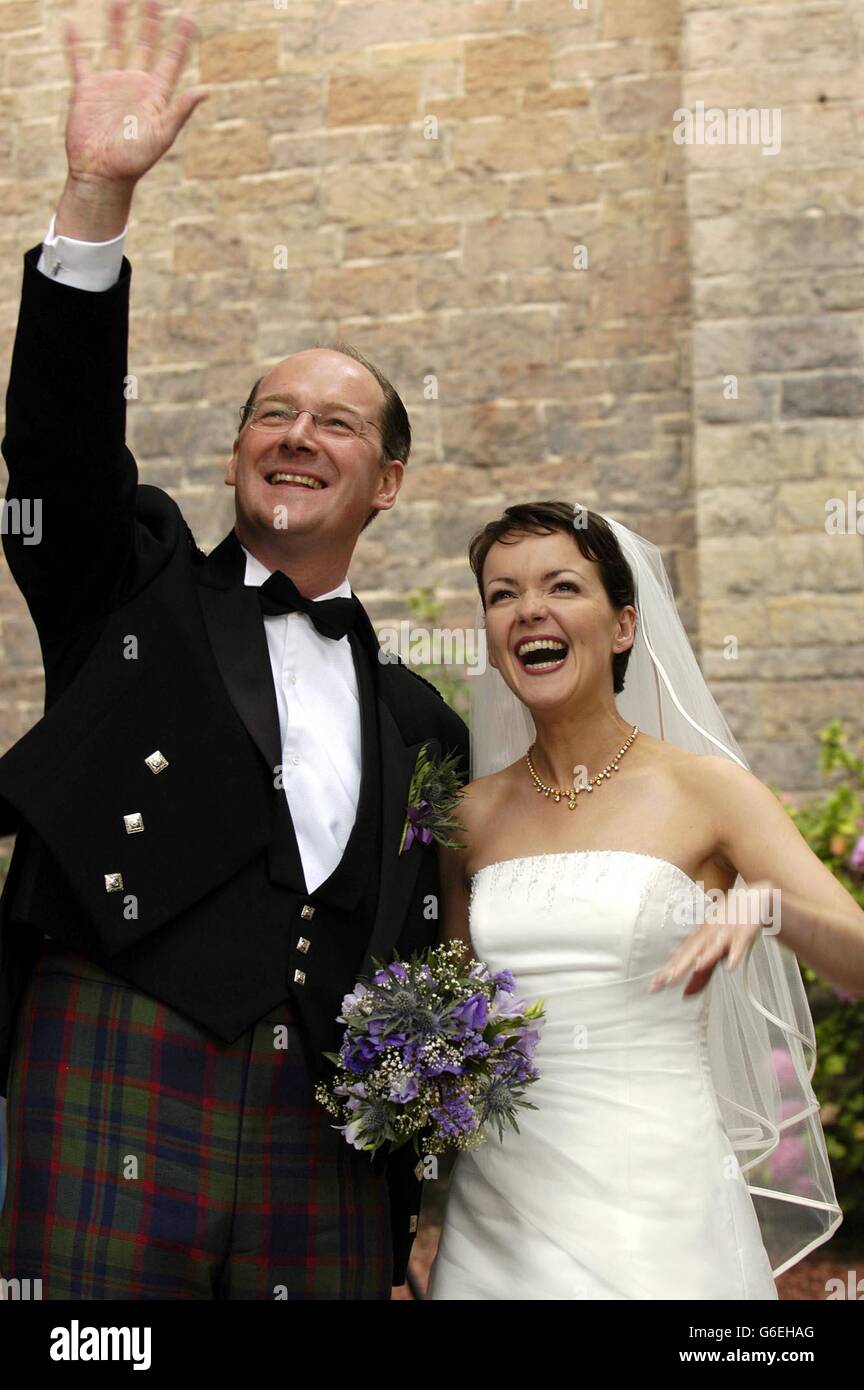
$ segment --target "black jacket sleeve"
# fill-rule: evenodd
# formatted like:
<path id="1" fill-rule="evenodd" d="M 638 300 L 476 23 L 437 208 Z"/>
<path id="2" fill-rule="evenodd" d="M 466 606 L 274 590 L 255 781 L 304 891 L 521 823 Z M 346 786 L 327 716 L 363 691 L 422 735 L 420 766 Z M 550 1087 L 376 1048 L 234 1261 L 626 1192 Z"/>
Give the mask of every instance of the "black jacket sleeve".
<path id="1" fill-rule="evenodd" d="M 41 244 L 25 252 L 21 299 L 6 399 L 6 431 L 0 447 L 8 468 L 7 501 L 37 508 L 41 533 L 36 544 L 7 526 L 3 541 L 9 568 L 26 601 L 42 639 L 80 627 L 116 607 L 136 547 L 135 514 L 137 466 L 125 444 L 128 324 L 131 265 L 124 257 L 118 282 L 105 291 L 93 292 L 62 284 L 37 270 Z"/>

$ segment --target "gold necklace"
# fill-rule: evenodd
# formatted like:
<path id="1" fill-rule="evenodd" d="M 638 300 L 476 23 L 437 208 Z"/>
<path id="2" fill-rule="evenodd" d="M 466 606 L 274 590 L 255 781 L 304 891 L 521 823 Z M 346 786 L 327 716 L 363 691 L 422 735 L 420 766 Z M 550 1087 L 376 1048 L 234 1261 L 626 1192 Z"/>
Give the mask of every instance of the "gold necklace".
<path id="1" fill-rule="evenodd" d="M 537 791 L 544 794 L 547 798 L 552 797 L 555 802 L 560 802 L 562 798 L 567 798 L 568 810 L 576 809 L 578 796 L 581 791 L 592 791 L 594 786 L 600 784 L 604 779 L 608 780 L 612 772 L 617 771 L 619 761 L 635 740 L 638 733 L 638 727 L 634 725 L 631 734 L 607 766 L 583 786 L 577 786 L 575 775 L 579 767 L 574 767 L 574 778 L 572 787 L 568 790 L 551 787 L 542 782 L 535 771 L 530 754 L 536 746 L 534 743 L 525 755 L 529 771 Z"/>

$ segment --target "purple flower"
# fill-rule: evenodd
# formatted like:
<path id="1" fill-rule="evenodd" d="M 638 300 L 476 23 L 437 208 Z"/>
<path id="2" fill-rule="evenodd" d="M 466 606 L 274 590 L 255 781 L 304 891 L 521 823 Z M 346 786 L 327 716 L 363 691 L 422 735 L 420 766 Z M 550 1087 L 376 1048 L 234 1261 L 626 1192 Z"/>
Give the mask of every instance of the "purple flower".
<path id="1" fill-rule="evenodd" d="M 366 1099 L 367 1093 L 364 1083 L 359 1082 L 348 1084 L 342 1083 L 334 1086 L 334 1093 L 340 1095 L 353 1098 L 347 1101 L 348 1108 L 353 1111 L 359 1107 L 361 1099 Z"/>
<path id="2" fill-rule="evenodd" d="M 389 1031 L 392 1027 L 392 1023 L 388 1020 L 383 1020 L 379 1018 L 372 1018 L 368 1021 L 367 1029 L 370 1039 L 379 1050 L 385 1047 L 401 1047 L 407 1041 L 404 1032 Z"/>
<path id="3" fill-rule="evenodd" d="M 347 1012 L 354 1008 L 368 991 L 366 986 L 362 983 L 358 983 L 352 992 L 344 996 L 342 1002 L 341 1011 L 343 1015 Z"/>
<path id="4" fill-rule="evenodd" d="M 857 841 L 852 851 L 849 861 L 851 867 L 855 872 L 864 873 L 864 835 L 861 835 Z"/>
<path id="5" fill-rule="evenodd" d="M 376 1059 L 380 1049 L 370 1038 L 361 1037 L 350 1041 L 346 1040 L 342 1047 L 341 1054 L 343 1065 L 350 1071 L 357 1074 L 368 1070 L 370 1066 Z"/>
<path id="6" fill-rule="evenodd" d="M 390 1080 L 390 1099 L 400 1104 L 405 1104 L 416 1098 L 420 1089 L 416 1078 L 407 1072 L 400 1072 L 393 1075 Z"/>
<path id="7" fill-rule="evenodd" d="M 452 1010 L 452 1017 L 457 1020 L 466 1024 L 470 1029 L 481 1031 L 485 1026 L 489 1010 L 488 1002 L 484 995 L 478 993 L 463 1001 Z"/>
<path id="8" fill-rule="evenodd" d="M 450 1137 L 473 1131 L 477 1126 L 477 1116 L 463 1092 L 459 1092 L 439 1106 L 432 1109 L 429 1114 L 437 1122 L 439 1134 Z"/>
<path id="9" fill-rule="evenodd" d="M 534 1027 L 529 1027 L 525 1026 L 517 1029 L 518 1037 L 513 1047 L 526 1056 L 532 1056 L 541 1036 L 540 1030 Z"/>
<path id="10" fill-rule="evenodd" d="M 491 1022 L 503 1019 L 520 1017 L 525 1011 L 525 1004 L 523 1000 L 518 999 L 510 992 L 505 989 L 498 988 L 490 1004 L 488 1017 Z"/>
<path id="11" fill-rule="evenodd" d="M 408 826 L 402 851 L 409 849 L 415 838 L 422 844 L 430 844 L 434 838 L 431 830 L 423 824 L 423 819 L 432 808 L 429 802 L 424 799 L 417 806 L 411 805 L 406 807 Z"/>

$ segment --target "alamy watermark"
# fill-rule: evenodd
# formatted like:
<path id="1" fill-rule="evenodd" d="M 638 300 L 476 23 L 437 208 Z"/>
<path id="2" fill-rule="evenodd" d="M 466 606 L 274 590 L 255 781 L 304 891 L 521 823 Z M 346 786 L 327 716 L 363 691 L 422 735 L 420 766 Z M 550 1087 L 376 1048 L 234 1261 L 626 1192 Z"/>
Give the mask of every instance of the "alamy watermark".
<path id="1" fill-rule="evenodd" d="M 380 647 L 379 660 L 385 664 L 400 660 L 405 664 L 437 667 L 452 666 L 464 666 L 469 676 L 480 674 L 487 668 L 487 645 L 485 628 L 437 628 L 413 627 L 409 621 L 403 620 L 398 625 L 384 626 L 377 630 Z"/>
<path id="2" fill-rule="evenodd" d="M 760 925 L 765 935 L 779 935 L 782 926 L 781 892 L 779 888 L 766 888 L 733 887 L 726 891 L 716 888 L 706 890 L 699 883 L 700 894 L 695 894 L 690 887 L 673 895 L 672 917 L 677 925 L 698 927 L 704 925 Z"/>
<path id="3" fill-rule="evenodd" d="M 725 110 L 715 107 L 706 108 L 704 102 L 699 99 L 692 108 L 677 108 L 673 114 L 673 140 L 679 144 L 718 145 L 762 145 L 762 155 L 777 155 L 781 144 L 781 108 L 731 108 Z"/>
<path id="4" fill-rule="evenodd" d="M 22 535 L 24 545 L 40 544 L 42 537 L 42 499 L 16 498 L 4 498 L 0 499 L 0 534 Z"/>
<path id="5" fill-rule="evenodd" d="M 0 1301 L 41 1301 L 43 1296 L 41 1278 L 32 1279 L 28 1278 L 23 1279 L 0 1277 Z"/>

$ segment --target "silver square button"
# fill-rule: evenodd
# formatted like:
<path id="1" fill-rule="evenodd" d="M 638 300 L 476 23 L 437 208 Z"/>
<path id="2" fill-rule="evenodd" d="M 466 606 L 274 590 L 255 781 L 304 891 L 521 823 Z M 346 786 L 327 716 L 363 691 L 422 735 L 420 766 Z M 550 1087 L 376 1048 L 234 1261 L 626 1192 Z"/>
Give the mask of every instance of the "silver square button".
<path id="1" fill-rule="evenodd" d="M 124 815 L 124 823 L 127 834 L 143 832 L 144 828 L 143 815 L 139 812 Z"/>
<path id="2" fill-rule="evenodd" d="M 168 766 L 168 761 L 158 748 L 144 760 L 146 764 L 154 774 L 158 774 Z"/>
<path id="3" fill-rule="evenodd" d="M 104 875 L 105 884 L 105 888 L 107 892 L 123 891 L 123 878 L 121 873 L 110 873 Z"/>

